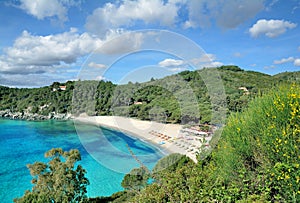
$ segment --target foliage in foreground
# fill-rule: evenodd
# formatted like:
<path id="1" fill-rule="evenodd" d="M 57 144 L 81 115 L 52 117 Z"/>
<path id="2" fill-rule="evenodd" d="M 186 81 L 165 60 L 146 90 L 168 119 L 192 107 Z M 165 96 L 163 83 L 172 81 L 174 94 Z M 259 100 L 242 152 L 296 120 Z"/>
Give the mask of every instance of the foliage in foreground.
<path id="1" fill-rule="evenodd" d="M 56 203 L 83 202 L 86 198 L 86 188 L 89 183 L 88 179 L 85 177 L 86 171 L 78 164 L 75 168 L 75 163 L 82 159 L 78 150 L 63 151 L 61 148 L 55 148 L 45 153 L 45 158 L 52 158 L 48 163 L 36 162 L 33 164 L 28 164 L 27 167 L 29 168 L 30 172 L 33 177 L 32 182 L 34 185 L 31 191 L 26 191 L 23 197 L 14 199 L 14 202 L 19 203 L 27 202 L 33 203 L 37 203 L 41 202 L 46 203 Z"/>
<path id="2" fill-rule="evenodd" d="M 244 112 L 231 115 L 216 148 L 208 158 L 201 161 L 196 165 L 190 162 L 185 163 L 171 172 L 167 170 L 160 172 L 159 180 L 148 186 L 127 202 L 300 202 L 300 153 L 299 149 L 300 145 L 300 85 L 293 85 L 288 87 L 281 87 L 272 91 L 260 98 L 255 99 Z"/>

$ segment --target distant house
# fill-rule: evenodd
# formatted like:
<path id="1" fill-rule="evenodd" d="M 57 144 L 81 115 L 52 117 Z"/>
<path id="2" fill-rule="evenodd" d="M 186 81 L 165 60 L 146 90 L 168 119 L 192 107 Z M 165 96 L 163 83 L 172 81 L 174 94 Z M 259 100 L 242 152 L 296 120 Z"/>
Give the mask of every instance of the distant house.
<path id="1" fill-rule="evenodd" d="M 66 86 L 59 86 L 59 89 L 63 91 L 67 90 L 66 89 Z"/>
<path id="2" fill-rule="evenodd" d="M 237 89 L 242 90 L 243 90 L 245 95 L 248 95 L 249 93 L 248 89 L 245 87 L 240 87 Z"/>
<path id="3" fill-rule="evenodd" d="M 134 102 L 134 105 L 140 105 L 144 103 L 139 101 L 138 102 Z"/>
<path id="4" fill-rule="evenodd" d="M 57 91 L 57 88 L 53 88 L 52 92 L 53 90 L 53 92 Z"/>

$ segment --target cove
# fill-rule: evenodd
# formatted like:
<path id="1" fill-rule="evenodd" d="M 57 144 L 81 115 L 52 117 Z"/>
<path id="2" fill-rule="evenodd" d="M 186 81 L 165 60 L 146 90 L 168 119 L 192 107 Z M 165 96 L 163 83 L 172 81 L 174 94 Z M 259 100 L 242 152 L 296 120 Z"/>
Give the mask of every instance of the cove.
<path id="1" fill-rule="evenodd" d="M 69 150 L 75 148 L 81 152 L 82 159 L 79 163 L 87 170 L 87 176 L 90 182 L 88 189 L 88 197 L 104 196 L 108 196 L 115 192 L 123 190 L 121 186 L 121 182 L 124 176 L 124 172 L 128 172 L 133 168 L 140 166 L 133 158 L 128 151 L 128 147 L 138 156 L 147 167 L 151 169 L 155 164 L 163 155 L 153 146 L 134 137 L 115 130 L 104 128 L 86 124 L 76 124 L 76 130 L 73 121 L 56 121 L 52 120 L 46 121 L 28 121 L 0 119 L 0 161 L 1 165 L 0 170 L 0 196 L 1 202 L 12 202 L 14 198 L 22 196 L 25 190 L 31 189 L 32 186 L 30 182 L 31 177 L 25 164 L 48 160 L 44 158 L 44 153 L 52 148 L 61 148 L 64 150 Z M 77 135 L 80 130 L 80 136 Z"/>

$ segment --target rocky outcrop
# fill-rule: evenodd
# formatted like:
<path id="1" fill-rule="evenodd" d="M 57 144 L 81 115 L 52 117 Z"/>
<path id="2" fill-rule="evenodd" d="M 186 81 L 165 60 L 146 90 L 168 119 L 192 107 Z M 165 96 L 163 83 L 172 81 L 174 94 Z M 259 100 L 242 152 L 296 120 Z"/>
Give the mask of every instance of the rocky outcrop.
<path id="1" fill-rule="evenodd" d="M 1 111 L 0 112 L 0 118 L 18 119 L 21 120 L 51 120 L 49 119 L 56 120 L 68 120 L 72 118 L 72 115 L 70 114 L 62 114 L 50 113 L 48 116 L 37 114 L 22 112 L 11 112 L 11 110 L 3 110 Z"/>

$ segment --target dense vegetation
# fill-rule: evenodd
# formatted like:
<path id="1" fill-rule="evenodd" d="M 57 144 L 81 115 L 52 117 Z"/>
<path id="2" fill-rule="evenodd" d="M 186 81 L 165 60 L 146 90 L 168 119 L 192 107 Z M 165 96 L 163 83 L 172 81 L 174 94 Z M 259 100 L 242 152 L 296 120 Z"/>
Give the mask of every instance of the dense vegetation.
<path id="1" fill-rule="evenodd" d="M 228 109 L 232 112 L 226 122 L 226 126 L 215 134 L 222 135 L 217 143 L 213 139 L 209 144 L 215 148 L 205 159 L 200 158 L 207 152 L 203 151 L 198 156 L 199 162 L 196 164 L 188 158 L 177 154 L 173 154 L 160 160 L 151 172 L 143 167 L 135 169 L 125 176 L 122 185 L 126 191 L 116 193 L 109 197 L 101 197 L 84 200 L 88 202 L 222 202 L 300 202 L 300 194 L 300 94 L 299 73 L 284 73 L 272 76 L 250 71 L 246 71 L 234 66 L 217 68 L 226 88 Z M 179 74 L 141 84 L 130 83 L 126 85 L 117 86 L 109 82 L 81 81 L 77 84 L 69 83 L 74 88 L 73 105 L 73 112 L 78 113 L 86 112 L 97 115 L 116 114 L 124 114 L 148 120 L 150 115 L 158 119 L 162 119 L 154 107 L 158 105 L 157 111 L 163 110 L 168 122 L 178 122 L 176 115 L 177 96 L 182 91 L 176 82 L 171 83 L 176 77 L 178 82 L 183 78 L 192 89 L 199 102 L 199 108 L 203 110 L 212 108 L 208 102 L 210 98 L 200 75 L 195 71 L 186 71 Z M 24 198 L 36 198 L 36 193 L 26 192 Z M 61 95 L 66 95 L 67 91 L 60 91 Z M 245 87 L 248 91 L 238 88 Z M 2 88 L 9 92 L 9 88 Z M 85 198 L 83 192 L 80 197 Z M 19 88 L 13 91 L 21 91 Z"/>
<path id="2" fill-rule="evenodd" d="M 48 116 L 51 113 L 71 113 L 75 115 L 86 113 L 89 115 L 118 115 L 132 117 L 147 120 L 153 120 L 172 123 L 186 123 L 191 121 L 205 123 L 211 123 L 211 118 L 212 110 L 226 109 L 227 112 L 237 112 L 246 107 L 250 99 L 266 91 L 279 83 L 286 83 L 294 81 L 299 81 L 300 72 L 290 73 L 284 73 L 273 76 L 251 71 L 245 71 L 236 66 L 223 66 L 219 68 L 207 68 L 195 71 L 185 71 L 178 74 L 155 80 L 143 83 L 132 83 L 130 82 L 126 85 L 115 85 L 110 82 L 98 81 L 81 81 L 62 83 L 56 82 L 49 86 L 38 88 L 10 88 L 0 86 L 0 110 L 4 110 L 9 109 L 13 112 L 24 112 L 35 113 Z M 208 81 L 214 86 L 214 78 L 209 75 L 216 70 L 222 80 L 225 92 L 227 96 L 223 102 L 212 104 L 212 100 L 218 100 L 219 94 L 208 93 L 207 86 Z M 66 86 L 66 90 L 59 89 L 60 86 Z M 210 76 L 211 80 L 207 80 Z"/>
<path id="3" fill-rule="evenodd" d="M 4 110 L 9 109 L 13 112 L 24 112 L 37 113 L 43 115 L 47 115 L 52 112 L 57 113 L 64 113 L 71 112 L 72 108 L 71 109 L 71 104 L 74 86 L 74 82 L 69 82 L 62 84 L 55 82 L 51 86 L 38 88 L 11 88 L 0 86 L 0 110 Z M 68 87 L 65 91 L 59 90 L 59 86 L 62 86 L 65 85 Z M 57 89 L 57 92 L 52 90 Z"/>
<path id="4" fill-rule="evenodd" d="M 131 176 L 125 176 L 126 191 L 113 196 L 108 202 L 117 202 L 121 199 L 128 202 L 300 202 L 300 196 L 300 118 L 300 85 L 294 85 L 288 86 L 281 86 L 259 98 L 254 99 L 246 110 L 233 114 L 229 117 L 227 125 L 223 129 L 222 137 L 213 151 L 206 159 L 200 161 L 196 164 L 184 157 L 170 167 L 165 167 L 172 159 L 172 155 L 158 162 L 151 174 L 154 179 L 152 184 L 145 185 L 144 177 L 149 177 L 148 173 L 138 173 L 138 179 Z M 138 192 L 127 185 L 138 187 Z M 161 171 L 156 169 L 167 168 Z"/>
<path id="5" fill-rule="evenodd" d="M 52 158 L 48 163 L 36 162 L 33 164 L 29 164 L 26 166 L 30 169 L 30 174 L 33 176 L 32 183 L 34 185 L 31 191 L 26 191 L 23 197 L 14 199 L 14 202 L 19 203 L 29 202 L 32 203 L 52 203 L 57 202 L 62 203 L 79 202 L 83 202 L 88 199 L 86 196 L 87 188 L 86 188 L 89 183 L 88 179 L 85 176 L 86 172 L 81 165 L 75 166 L 76 162 L 81 160 L 80 154 L 78 150 L 70 150 L 68 153 L 59 148 L 55 148 L 45 153 L 45 158 Z"/>

